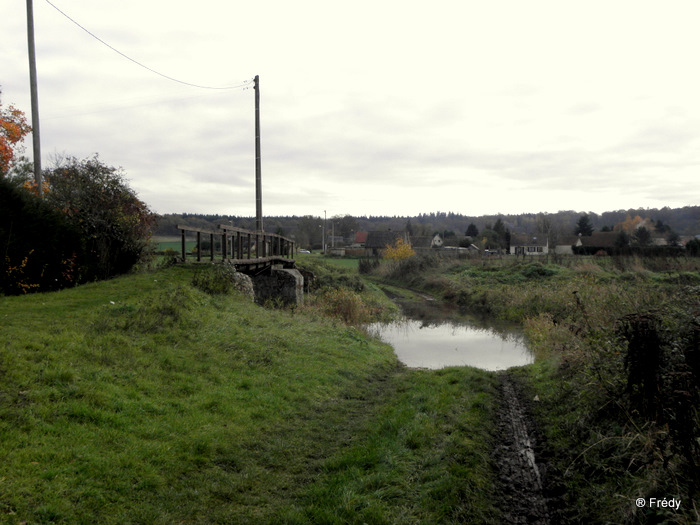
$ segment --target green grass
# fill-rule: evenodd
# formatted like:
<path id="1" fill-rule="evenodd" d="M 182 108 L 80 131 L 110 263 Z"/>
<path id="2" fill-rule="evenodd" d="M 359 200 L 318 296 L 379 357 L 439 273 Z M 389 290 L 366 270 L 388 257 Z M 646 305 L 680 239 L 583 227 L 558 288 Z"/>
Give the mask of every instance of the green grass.
<path id="1" fill-rule="evenodd" d="M 329 264 L 350 270 L 357 271 L 359 258 L 351 258 L 341 257 L 343 258 L 335 257 L 325 257 L 323 260 Z"/>
<path id="2" fill-rule="evenodd" d="M 181 241 L 161 241 L 156 243 L 156 251 L 163 251 L 167 249 L 173 250 L 179 254 L 182 249 Z M 191 254 L 192 250 L 196 249 L 196 241 L 192 240 L 186 240 L 186 250 L 187 254 Z"/>
<path id="3" fill-rule="evenodd" d="M 151 273 L 127 276 L 53 293 L 0 298 L 3 339 L 0 357 L 0 523 L 36 523 L 309 523 L 382 523 L 459 522 L 464 515 L 494 516 L 488 489 L 492 481 L 486 458 L 492 379 L 490 375 L 465 368 L 435 372 L 410 371 L 399 366 L 391 348 L 340 322 L 299 311 L 262 309 L 236 293 L 209 295 L 192 286 L 193 267 L 177 266 Z"/>
<path id="4" fill-rule="evenodd" d="M 490 468 L 489 449 L 491 426 L 492 397 L 495 387 L 494 375 L 470 367 L 443 369 L 435 372 L 413 371 L 393 376 L 384 388 L 390 390 L 393 402 L 376 408 L 375 413 L 366 423 L 359 438 L 351 442 L 345 450 L 325 463 L 318 481 L 307 491 L 303 500 L 285 515 L 283 521 L 293 523 L 497 523 L 498 512 L 493 506 L 495 481 Z"/>

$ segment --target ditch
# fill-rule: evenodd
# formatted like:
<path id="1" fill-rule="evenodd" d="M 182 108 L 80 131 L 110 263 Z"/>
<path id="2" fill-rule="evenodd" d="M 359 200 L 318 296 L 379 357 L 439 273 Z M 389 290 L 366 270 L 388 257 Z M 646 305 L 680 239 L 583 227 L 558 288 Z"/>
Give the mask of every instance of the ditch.
<path id="1" fill-rule="evenodd" d="M 494 446 L 492 452 L 493 467 L 497 474 L 498 486 L 495 491 L 505 522 L 517 524 L 521 523 L 548 524 L 550 519 L 544 487 L 543 466 L 539 464 L 535 455 L 536 446 L 535 425 L 522 393 L 519 381 L 508 369 L 534 363 L 534 356 L 527 346 L 521 329 L 516 325 L 461 314 L 456 310 L 426 297 L 421 301 L 404 300 L 388 292 L 389 297 L 401 307 L 404 316 L 397 321 L 370 324 L 367 331 L 392 345 L 400 361 L 409 368 L 438 369 L 453 366 L 469 366 L 497 373 L 500 382 L 495 413 Z"/>

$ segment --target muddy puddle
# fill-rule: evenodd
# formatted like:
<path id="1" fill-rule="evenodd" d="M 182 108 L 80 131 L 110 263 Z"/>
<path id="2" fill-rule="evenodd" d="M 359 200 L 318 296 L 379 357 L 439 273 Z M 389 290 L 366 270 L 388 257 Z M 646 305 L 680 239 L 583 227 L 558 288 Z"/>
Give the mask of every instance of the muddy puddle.
<path id="1" fill-rule="evenodd" d="M 453 310 L 428 303 L 399 303 L 404 313 L 404 318 L 390 323 L 374 323 L 368 327 L 370 332 L 392 345 L 400 361 L 410 368 L 437 369 L 452 366 L 470 366 L 491 371 L 496 371 L 529 364 L 533 362 L 533 356 L 526 344 L 521 330 L 511 325 L 491 323 L 486 320 L 460 315 Z"/>

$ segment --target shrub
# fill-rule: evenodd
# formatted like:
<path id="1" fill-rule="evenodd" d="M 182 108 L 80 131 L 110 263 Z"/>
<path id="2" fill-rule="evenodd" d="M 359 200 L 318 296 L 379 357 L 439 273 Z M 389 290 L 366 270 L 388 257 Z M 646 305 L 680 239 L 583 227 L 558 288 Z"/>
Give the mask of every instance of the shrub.
<path id="1" fill-rule="evenodd" d="M 192 279 L 192 285 L 204 292 L 212 295 L 225 294 L 231 293 L 235 289 L 232 273 L 235 273 L 235 269 L 231 266 L 219 264 L 213 264 L 197 268 Z"/>
<path id="2" fill-rule="evenodd" d="M 0 259 L 0 292 L 11 295 L 25 293 L 32 291 L 47 291 L 73 285 L 81 280 L 84 255 L 83 242 L 79 232 L 64 215 L 44 201 L 17 187 L 5 179 L 0 179 L 0 251 L 2 255 Z"/>
<path id="3" fill-rule="evenodd" d="M 345 288 L 336 288 L 334 289 L 328 289 L 319 294 L 316 304 L 324 314 L 341 319 L 346 323 L 351 324 L 358 324 L 371 321 L 372 313 L 359 294 Z"/>
<path id="4" fill-rule="evenodd" d="M 64 160 L 46 174 L 46 180 L 49 187 L 45 200 L 55 208 L 63 212 L 73 226 L 81 232 L 86 251 L 82 265 L 88 279 L 109 277 L 130 271 L 133 266 L 148 255 L 148 240 L 156 217 L 127 185 L 122 170 L 104 165 L 95 157 L 80 161 L 72 157 Z"/>
<path id="5" fill-rule="evenodd" d="M 554 269 L 549 266 L 545 266 L 540 263 L 531 263 L 524 266 L 521 270 L 521 274 L 528 279 L 535 279 L 549 277 L 554 275 L 558 272 Z"/>
<path id="6" fill-rule="evenodd" d="M 372 273 L 375 269 L 379 267 L 380 261 L 378 257 L 371 258 L 369 257 L 361 257 L 358 262 L 358 272 L 362 274 L 367 274 Z"/>

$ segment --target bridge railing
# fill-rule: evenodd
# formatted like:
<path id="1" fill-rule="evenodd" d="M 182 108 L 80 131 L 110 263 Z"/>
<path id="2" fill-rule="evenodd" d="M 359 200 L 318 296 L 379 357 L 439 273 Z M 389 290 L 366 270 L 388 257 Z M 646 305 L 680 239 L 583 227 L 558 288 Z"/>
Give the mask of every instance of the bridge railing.
<path id="1" fill-rule="evenodd" d="M 260 231 L 252 231 L 223 224 L 219 224 L 216 231 L 182 225 L 175 226 L 181 231 L 181 244 L 182 260 L 186 261 L 186 244 L 188 232 L 196 234 L 196 256 L 198 263 L 202 258 L 202 235 L 209 235 L 210 249 L 210 259 L 214 262 L 216 255 L 215 238 L 221 238 L 220 256 L 223 261 L 246 262 L 272 257 L 286 259 L 294 259 L 295 243 L 292 239 L 276 234 Z"/>

